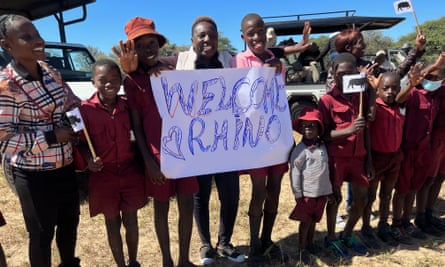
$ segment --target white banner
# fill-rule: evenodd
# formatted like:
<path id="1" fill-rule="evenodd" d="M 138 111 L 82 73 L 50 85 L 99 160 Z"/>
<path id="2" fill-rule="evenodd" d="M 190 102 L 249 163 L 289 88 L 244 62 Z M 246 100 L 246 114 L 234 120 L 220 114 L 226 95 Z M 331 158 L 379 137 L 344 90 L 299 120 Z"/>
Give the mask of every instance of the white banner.
<path id="1" fill-rule="evenodd" d="M 395 11 L 396 14 L 400 14 L 409 12 L 413 12 L 414 10 L 412 4 L 410 0 L 398 0 L 393 3 Z"/>
<path id="2" fill-rule="evenodd" d="M 161 169 L 166 177 L 175 178 L 255 168 L 287 162 L 289 152 L 294 141 L 292 132 L 290 116 L 284 82 L 281 75 L 275 75 L 275 68 L 262 67 L 260 68 L 189 70 L 169 71 L 164 71 L 157 77 L 151 76 L 151 82 L 155 99 L 163 121 L 161 145 Z"/>

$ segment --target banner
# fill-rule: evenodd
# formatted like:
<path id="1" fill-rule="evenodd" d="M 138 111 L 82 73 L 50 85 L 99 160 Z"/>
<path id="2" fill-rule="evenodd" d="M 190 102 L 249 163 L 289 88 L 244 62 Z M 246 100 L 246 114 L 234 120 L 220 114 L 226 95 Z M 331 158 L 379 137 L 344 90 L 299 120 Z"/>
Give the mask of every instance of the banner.
<path id="1" fill-rule="evenodd" d="M 198 175 L 256 168 L 287 162 L 289 152 L 294 141 L 292 132 L 290 115 L 284 83 L 281 74 L 275 76 L 275 69 L 267 67 L 256 68 L 189 70 L 164 71 L 157 77 L 151 76 L 151 82 L 156 103 L 163 122 L 162 128 L 161 151 L 161 170 L 167 178 L 178 178 Z"/>
<path id="2" fill-rule="evenodd" d="M 394 6 L 395 12 L 396 14 L 400 14 L 409 12 L 413 12 L 414 10 L 412 4 L 410 0 L 399 0 L 394 2 Z"/>

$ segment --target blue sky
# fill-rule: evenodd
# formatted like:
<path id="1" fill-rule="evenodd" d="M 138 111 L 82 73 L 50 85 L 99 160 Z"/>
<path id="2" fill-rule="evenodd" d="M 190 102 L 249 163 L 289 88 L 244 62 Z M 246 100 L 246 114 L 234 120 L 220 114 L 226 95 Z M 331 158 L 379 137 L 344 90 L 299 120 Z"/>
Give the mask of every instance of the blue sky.
<path id="1" fill-rule="evenodd" d="M 415 30 L 415 22 L 412 13 L 407 13 L 396 15 L 393 6 L 394 0 L 310 0 L 222 0 L 218 1 L 204 0 L 165 0 L 161 1 L 139 0 L 98 0 L 94 3 L 87 5 L 88 15 L 86 21 L 66 26 L 67 42 L 80 43 L 98 48 L 105 53 L 111 53 L 111 46 L 117 44 L 120 39 L 125 40 L 124 26 L 132 17 L 139 16 L 154 19 L 158 31 L 166 36 L 170 42 L 179 45 L 190 45 L 191 25 L 197 16 L 204 15 L 210 16 L 216 21 L 219 31 L 226 37 L 230 39 L 233 46 L 240 52 L 243 48 L 243 43 L 240 37 L 240 24 L 242 17 L 248 13 L 257 13 L 263 16 L 269 16 L 303 14 L 354 9 L 357 16 L 401 16 L 407 19 L 390 30 L 385 30 L 383 34 L 396 39 Z M 426 21 L 437 19 L 445 15 L 445 0 L 412 0 L 420 24 Z M 51 16 L 34 22 L 36 26 L 46 41 L 59 41 L 59 35 L 57 23 L 55 17 Z M 64 13 L 65 19 L 78 18 L 81 14 L 81 9 L 79 8 Z M 295 36 L 293 40 L 299 40 L 301 36 Z"/>

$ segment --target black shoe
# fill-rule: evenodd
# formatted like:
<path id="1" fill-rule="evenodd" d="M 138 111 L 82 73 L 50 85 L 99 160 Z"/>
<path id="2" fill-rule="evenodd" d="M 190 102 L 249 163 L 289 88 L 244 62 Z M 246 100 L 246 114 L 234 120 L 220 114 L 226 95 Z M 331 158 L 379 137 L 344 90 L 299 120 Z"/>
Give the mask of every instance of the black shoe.
<path id="1" fill-rule="evenodd" d="M 363 226 L 360 232 L 361 234 L 361 238 L 364 244 L 369 248 L 374 249 L 376 250 L 381 248 L 380 244 L 379 243 L 374 234 L 373 230 L 371 226 Z"/>
<path id="2" fill-rule="evenodd" d="M 311 254 L 308 250 L 304 249 L 302 249 L 301 251 L 300 249 L 299 255 L 297 261 L 298 262 L 303 263 L 305 265 L 311 265 L 312 263 Z"/>
<path id="3" fill-rule="evenodd" d="M 403 226 L 405 233 L 414 238 L 422 240 L 428 239 L 427 238 L 426 234 L 411 223 L 408 223 L 404 225 Z"/>
<path id="4" fill-rule="evenodd" d="M 211 264 L 215 262 L 215 258 L 216 254 L 215 251 L 210 244 L 204 244 L 200 249 L 200 261 L 202 265 L 207 265 Z"/>
<path id="5" fill-rule="evenodd" d="M 443 232 L 445 232 L 445 221 L 442 220 L 437 217 L 432 216 L 430 217 L 426 217 L 427 222 L 428 222 L 433 225 L 439 230 Z"/>
<path id="6" fill-rule="evenodd" d="M 396 226 L 392 225 L 394 226 L 391 226 L 391 231 L 390 233 L 393 238 L 401 244 L 412 245 L 415 243 L 405 231 L 405 229 L 400 225 Z"/>
<path id="7" fill-rule="evenodd" d="M 430 235 L 437 237 L 441 237 L 442 236 L 442 232 L 439 230 L 433 225 L 426 220 L 427 219 L 421 220 L 417 220 L 416 218 L 415 223 L 415 225 L 423 232 Z"/>
<path id="8" fill-rule="evenodd" d="M 132 262 L 131 262 L 126 266 L 129 267 L 141 267 L 140 263 L 136 261 Z"/>
<path id="9" fill-rule="evenodd" d="M 391 236 L 391 229 L 388 223 L 379 223 L 377 229 L 377 236 L 384 242 L 390 246 L 395 247 L 399 245 L 399 242 Z"/>
<path id="10" fill-rule="evenodd" d="M 255 249 L 254 250 L 251 246 L 249 253 L 248 259 L 247 262 L 249 267 L 263 267 L 264 265 L 264 259 L 262 255 L 260 254 L 259 250 Z"/>
<path id="11" fill-rule="evenodd" d="M 310 254 L 318 255 L 317 254 L 322 251 L 323 251 L 323 247 L 318 245 L 314 243 L 310 243 L 312 244 L 307 245 L 306 249 L 308 250 Z"/>
<path id="12" fill-rule="evenodd" d="M 231 244 L 223 245 L 219 244 L 218 246 L 217 244 L 217 252 L 219 256 L 224 257 L 232 261 L 237 263 L 241 263 L 244 262 L 245 258 L 244 255 L 240 254 L 238 250 Z"/>

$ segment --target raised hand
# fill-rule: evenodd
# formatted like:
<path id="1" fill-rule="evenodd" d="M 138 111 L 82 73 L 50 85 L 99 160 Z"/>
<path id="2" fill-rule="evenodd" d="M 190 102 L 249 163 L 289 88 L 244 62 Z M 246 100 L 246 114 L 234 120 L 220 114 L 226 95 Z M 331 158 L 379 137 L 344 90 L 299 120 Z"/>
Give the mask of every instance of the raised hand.
<path id="1" fill-rule="evenodd" d="M 119 61 L 123 71 L 126 73 L 130 73 L 136 70 L 138 66 L 138 58 L 137 54 L 135 50 L 134 40 L 128 40 L 124 43 L 121 39 L 119 42 L 120 49 L 119 49 L 114 46 L 113 45 L 112 50 L 119 59 Z"/>

